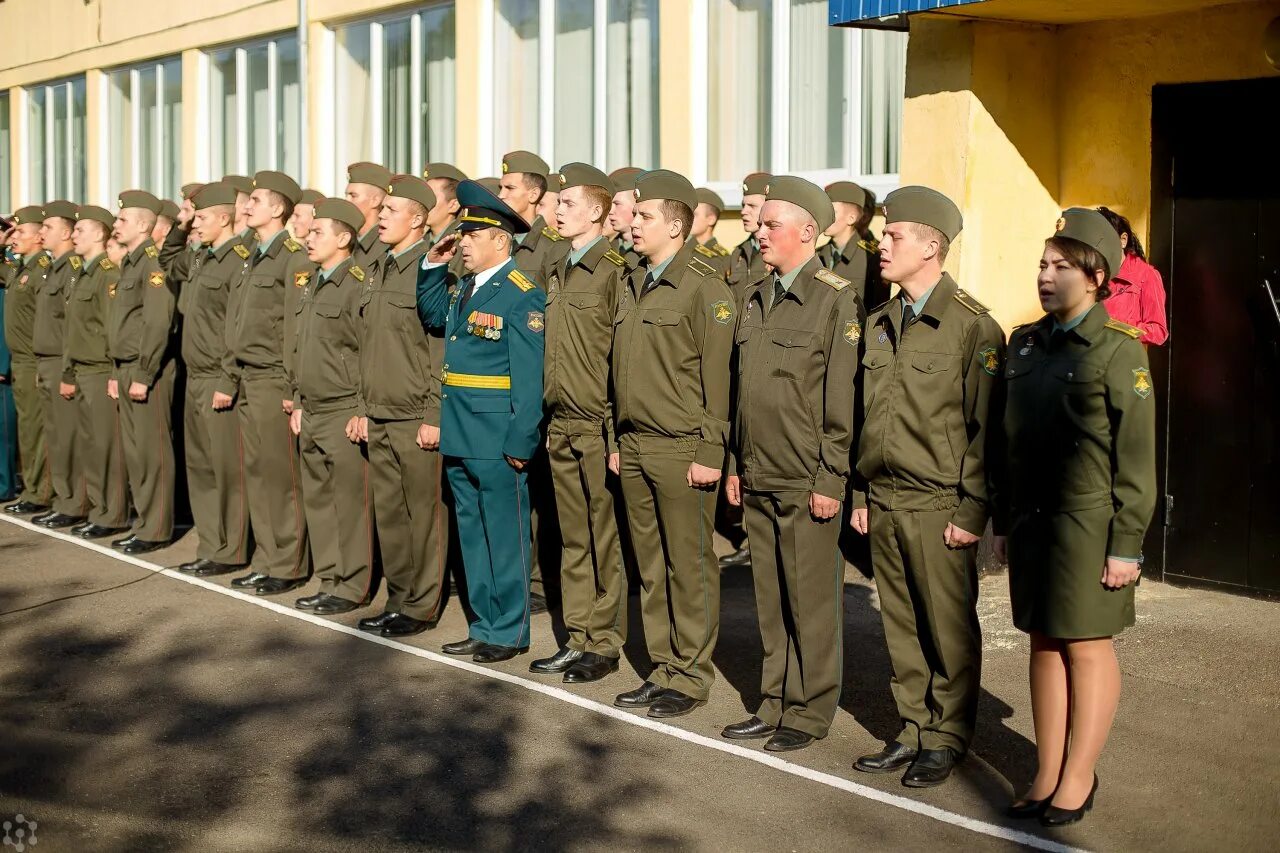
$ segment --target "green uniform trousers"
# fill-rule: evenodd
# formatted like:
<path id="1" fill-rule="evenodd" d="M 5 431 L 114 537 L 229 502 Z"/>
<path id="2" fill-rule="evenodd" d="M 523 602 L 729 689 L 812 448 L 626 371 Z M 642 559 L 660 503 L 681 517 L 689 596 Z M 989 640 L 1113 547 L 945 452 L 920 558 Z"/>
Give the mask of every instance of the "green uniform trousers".
<path id="1" fill-rule="evenodd" d="M 283 400 L 293 398 L 285 378 L 277 372 L 246 370 L 242 375 L 236 409 L 240 422 L 247 476 L 249 517 L 254 545 L 252 564 L 255 571 L 280 579 L 295 579 L 310 575 L 311 563 L 303 498 L 298 443 L 289 426 L 289 419 L 282 407 Z"/>
<path id="2" fill-rule="evenodd" d="M 144 402 L 135 402 L 128 395 L 132 365 L 117 366 L 119 411 L 121 418 L 125 459 L 132 498 L 137 515 L 131 532 L 140 540 L 158 542 L 172 540 L 174 519 L 173 506 L 175 483 L 174 437 L 172 430 L 172 398 L 177 364 L 171 360 L 163 366 Z"/>
<path id="3" fill-rule="evenodd" d="M 904 728 L 896 740 L 912 748 L 931 749 L 950 748 L 963 755 L 967 750 L 975 725 L 981 668 L 981 632 L 976 612 L 977 580 L 975 548 L 950 550 L 943 542 L 944 531 L 954 516 L 954 508 L 937 511 L 884 511 L 873 504 L 869 509 L 871 552 L 884 630 L 893 669 L 892 691 Z"/>
<path id="4" fill-rule="evenodd" d="M 249 516 L 241 424 L 233 407 L 218 411 L 211 407 L 212 396 L 220 385 L 221 376 L 191 376 L 187 377 L 183 412 L 187 485 L 192 515 L 198 538 L 196 558 L 237 566 L 248 563 L 250 549 Z"/>
<path id="5" fill-rule="evenodd" d="M 716 491 L 691 488 L 687 482 L 688 469 L 694 458 L 697 441 L 631 433 L 620 436 L 620 478 L 631 537 L 637 556 L 641 585 L 641 607 L 647 650 L 655 668 L 647 680 L 699 700 L 707 700 L 714 678 L 712 658 L 719 631 L 720 578 L 717 559 L 713 549 L 713 521 Z"/>
<path id="6" fill-rule="evenodd" d="M 80 518 L 87 516 L 88 506 L 84 473 L 79 464 L 77 439 L 79 402 L 63 398 L 59 392 L 64 373 L 63 358 L 59 357 L 41 357 L 37 359 L 37 381 L 44 424 L 45 443 L 52 486 L 52 509 L 56 512 Z"/>
<path id="7" fill-rule="evenodd" d="M 443 497 L 442 457 L 435 451 L 425 451 L 417 445 L 418 420 L 380 420 L 369 417 L 367 446 L 378 545 L 388 592 L 387 610 L 425 621 L 436 621 L 441 614 L 448 547 L 448 523 Z"/>
<path id="8" fill-rule="evenodd" d="M 567 648 L 618 659 L 626 637 L 627 581 L 618 528 L 617 507 L 607 467 L 607 448 L 601 424 L 553 419 L 548 428 L 548 453 L 562 540 L 560 568 L 562 615 L 568 635 Z"/>
<path id="9" fill-rule="evenodd" d="M 351 601 L 364 602 L 371 596 L 373 519 L 370 498 L 368 462 L 362 445 L 349 441 L 345 433 L 347 422 L 357 414 L 355 407 L 322 413 L 303 411 L 300 442 L 303 498 L 315 571 L 321 582 L 321 592 Z"/>
<path id="10" fill-rule="evenodd" d="M 18 500 L 46 506 L 50 505 L 52 498 L 52 480 L 46 452 L 43 409 L 40 403 L 40 393 L 37 387 L 37 366 L 35 360 L 21 360 L 14 358 L 11 365 L 11 385 L 17 414 L 19 453 L 23 482 L 23 491 Z"/>
<path id="11" fill-rule="evenodd" d="M 89 509 L 88 522 L 102 527 L 120 529 L 128 526 L 130 512 L 128 478 L 124 455 L 122 431 L 117 402 L 107 395 L 107 384 L 111 377 L 109 372 L 76 373 L 77 390 L 75 399 L 79 402 L 77 440 L 80 444 L 79 460 L 84 472 Z"/>
<path id="12" fill-rule="evenodd" d="M 764 656 L 761 677 L 762 702 L 756 715 L 768 724 L 799 730 L 818 738 L 826 737 L 838 707 L 841 692 L 844 561 L 838 545 L 842 515 L 819 523 L 809 512 L 809 491 L 744 492 L 743 514 L 752 556 L 752 570 Z"/>

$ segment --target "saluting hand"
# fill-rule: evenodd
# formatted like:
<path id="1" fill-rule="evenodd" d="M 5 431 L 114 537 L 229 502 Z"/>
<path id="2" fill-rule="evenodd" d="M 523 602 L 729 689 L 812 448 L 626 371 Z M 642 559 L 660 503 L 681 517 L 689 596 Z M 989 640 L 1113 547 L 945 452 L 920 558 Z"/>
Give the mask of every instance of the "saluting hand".
<path id="1" fill-rule="evenodd" d="M 418 447 L 425 451 L 438 451 L 440 443 L 440 428 L 429 424 L 421 424 L 418 429 L 416 439 Z"/>
<path id="2" fill-rule="evenodd" d="M 1141 573 L 1141 567 L 1139 563 L 1121 560 L 1109 556 L 1105 563 L 1101 581 L 1106 588 L 1113 590 L 1121 589 L 1136 581 Z"/>
<path id="3" fill-rule="evenodd" d="M 136 402 L 145 402 L 148 396 L 149 390 L 148 386 L 139 382 L 132 382 L 129 387 L 128 392 L 130 399 Z"/>
<path id="4" fill-rule="evenodd" d="M 456 252 L 458 245 L 458 235 L 456 232 L 441 239 L 428 251 L 427 258 L 429 263 L 447 263 L 452 260 Z"/>
<path id="5" fill-rule="evenodd" d="M 715 485 L 720 479 L 721 473 L 720 469 L 708 467 L 693 461 L 688 470 L 686 479 L 688 485 L 692 488 L 707 488 Z"/>

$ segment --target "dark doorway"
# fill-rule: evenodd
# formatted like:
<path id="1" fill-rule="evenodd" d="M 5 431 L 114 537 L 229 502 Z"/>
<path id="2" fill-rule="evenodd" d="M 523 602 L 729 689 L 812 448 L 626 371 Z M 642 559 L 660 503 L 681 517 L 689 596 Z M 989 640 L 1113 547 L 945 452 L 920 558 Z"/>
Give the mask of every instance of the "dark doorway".
<path id="1" fill-rule="evenodd" d="M 1213 583 L 1261 593 L 1280 593 L 1280 303 L 1280 150 L 1276 146 L 1268 105 L 1280 103 L 1280 78 L 1219 83 L 1158 86 L 1153 89 L 1153 174 L 1152 261 L 1167 274 L 1171 337 L 1169 347 L 1152 350 L 1153 371 L 1164 380 L 1164 422 L 1161 429 L 1162 495 L 1147 549 L 1156 570 L 1172 580 Z"/>

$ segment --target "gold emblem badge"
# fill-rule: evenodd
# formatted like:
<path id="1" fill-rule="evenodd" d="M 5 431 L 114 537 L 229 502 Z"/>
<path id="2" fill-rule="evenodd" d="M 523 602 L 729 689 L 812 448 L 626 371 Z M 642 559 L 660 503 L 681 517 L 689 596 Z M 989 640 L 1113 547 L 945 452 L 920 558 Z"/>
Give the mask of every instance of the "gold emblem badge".
<path id="1" fill-rule="evenodd" d="M 995 348 L 990 347 L 981 351 L 979 355 L 983 369 L 988 375 L 995 376 L 999 368 L 998 354 Z"/>
<path id="2" fill-rule="evenodd" d="M 562 187 L 567 183 L 567 177 L 563 174 L 558 174 L 559 182 Z"/>
<path id="3" fill-rule="evenodd" d="M 1064 230 L 1066 226 L 1066 221 L 1064 217 L 1060 217 L 1056 223 L 1056 232 L 1060 232 Z"/>
<path id="4" fill-rule="evenodd" d="M 852 346 L 856 347 L 861 338 L 861 331 L 860 326 L 857 321 L 851 320 L 846 323 L 843 335 L 844 339 Z"/>
<path id="5" fill-rule="evenodd" d="M 150 274 L 149 281 L 150 286 L 155 287 L 162 287 L 165 282 L 165 277 L 163 272 L 159 271 L 156 271 Z"/>
<path id="6" fill-rule="evenodd" d="M 108 294 L 109 298 L 115 298 L 117 291 L 117 283 L 111 283 L 108 287 Z"/>
<path id="7" fill-rule="evenodd" d="M 504 160 L 502 164 L 501 169 L 502 173 L 504 174 L 508 173 L 509 169 L 508 163 Z"/>
<path id="8" fill-rule="evenodd" d="M 713 317 L 718 323 L 723 325 L 728 323 L 733 317 L 733 310 L 728 301 L 718 301 L 713 304 L 712 309 Z"/>
<path id="9" fill-rule="evenodd" d="M 295 288 L 304 288 L 309 283 L 310 277 L 310 273 L 305 271 L 295 273 L 294 284 Z"/>
<path id="10" fill-rule="evenodd" d="M 1145 368 L 1137 368 L 1132 371 L 1134 375 L 1134 391 L 1140 398 L 1145 399 L 1149 398 L 1153 390 L 1149 369 Z"/>
<path id="11" fill-rule="evenodd" d="M 543 312 L 529 312 L 527 323 L 528 328 L 535 333 L 541 333 L 545 325 Z"/>

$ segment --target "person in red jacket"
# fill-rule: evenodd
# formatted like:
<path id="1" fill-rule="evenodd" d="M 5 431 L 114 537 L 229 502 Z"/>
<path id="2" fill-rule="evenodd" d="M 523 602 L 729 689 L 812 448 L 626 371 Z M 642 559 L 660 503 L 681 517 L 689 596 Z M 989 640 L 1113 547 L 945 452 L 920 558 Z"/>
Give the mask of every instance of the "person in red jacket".
<path id="1" fill-rule="evenodd" d="M 1169 337 L 1165 304 L 1165 289 L 1161 274 L 1146 259 L 1143 248 L 1129 221 L 1124 217 L 1105 207 L 1099 207 L 1098 211 L 1107 219 L 1119 235 L 1124 252 L 1124 259 L 1111 284 L 1111 294 L 1104 302 L 1110 317 L 1143 330 L 1141 342 L 1146 345 L 1163 345 Z"/>

